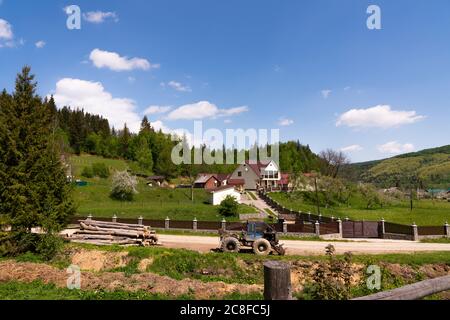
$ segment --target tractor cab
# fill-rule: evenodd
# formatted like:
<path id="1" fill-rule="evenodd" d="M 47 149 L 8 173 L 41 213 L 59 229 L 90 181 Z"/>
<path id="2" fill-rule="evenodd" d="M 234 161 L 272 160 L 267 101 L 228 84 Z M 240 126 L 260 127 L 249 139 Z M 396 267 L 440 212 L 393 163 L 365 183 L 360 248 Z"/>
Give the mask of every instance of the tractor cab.
<path id="1" fill-rule="evenodd" d="M 247 222 L 246 229 L 244 236 L 245 241 L 251 242 L 261 238 L 265 238 L 268 233 L 270 234 L 274 232 L 274 231 L 270 226 L 263 222 Z"/>

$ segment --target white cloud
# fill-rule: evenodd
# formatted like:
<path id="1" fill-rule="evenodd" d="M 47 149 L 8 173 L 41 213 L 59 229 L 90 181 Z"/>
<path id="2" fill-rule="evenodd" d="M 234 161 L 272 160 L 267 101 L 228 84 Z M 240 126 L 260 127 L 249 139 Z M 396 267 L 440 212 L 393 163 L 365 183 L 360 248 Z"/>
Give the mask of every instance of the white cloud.
<path id="1" fill-rule="evenodd" d="M 121 57 L 118 53 L 105 51 L 98 49 L 94 49 L 90 54 L 89 58 L 96 68 L 107 68 L 114 71 L 130 71 L 135 69 L 148 70 L 152 68 L 159 68 L 159 64 L 151 64 L 148 60 L 141 58 L 135 58 Z"/>
<path id="2" fill-rule="evenodd" d="M 57 82 L 54 94 L 55 101 L 58 107 L 69 106 L 73 108 L 82 108 L 87 112 L 94 114 L 98 114 L 108 119 L 109 123 L 117 129 L 122 129 L 125 122 L 131 131 L 135 132 L 139 131 L 141 118 L 136 111 L 136 104 L 132 99 L 124 98 L 114 98 L 111 93 L 107 92 L 101 83 L 69 78 L 63 78 Z"/>
<path id="3" fill-rule="evenodd" d="M 232 121 L 231 119 L 225 119 L 224 122 L 225 124 L 229 124 L 233 122 Z"/>
<path id="4" fill-rule="evenodd" d="M 110 19 L 114 21 L 114 22 L 118 22 L 119 20 L 117 14 L 113 12 L 92 11 L 83 14 L 83 18 L 87 21 L 91 23 L 99 24 L 104 22 L 105 20 Z"/>
<path id="5" fill-rule="evenodd" d="M 227 109 L 220 109 L 215 105 L 207 101 L 201 101 L 196 103 L 184 105 L 174 110 L 166 117 L 170 120 L 191 120 L 209 118 L 215 118 L 223 116 L 230 116 L 242 113 L 248 111 L 248 107 L 244 106 Z"/>
<path id="6" fill-rule="evenodd" d="M 129 83 L 134 83 L 136 80 L 136 78 L 132 76 L 129 76 L 127 79 Z"/>
<path id="7" fill-rule="evenodd" d="M 352 109 L 340 115 L 336 123 L 336 126 L 360 127 L 373 127 L 384 128 L 397 127 L 402 125 L 415 123 L 425 118 L 425 116 L 417 115 L 416 111 L 393 111 L 389 105 L 379 105 L 374 107 L 365 109 Z"/>
<path id="8" fill-rule="evenodd" d="M 289 119 L 282 117 L 284 118 L 280 118 L 278 124 L 281 126 L 289 126 L 293 124 L 294 122 L 293 120 Z"/>
<path id="9" fill-rule="evenodd" d="M 330 95 L 332 92 L 332 90 L 326 89 L 324 90 L 322 90 L 321 93 L 324 99 L 327 99 Z"/>
<path id="10" fill-rule="evenodd" d="M 35 44 L 36 48 L 40 48 L 39 49 L 44 47 L 46 44 L 46 42 L 45 42 L 41 40 L 41 41 L 36 42 Z"/>
<path id="11" fill-rule="evenodd" d="M 173 107 L 168 106 L 160 106 L 152 105 L 154 106 L 149 106 L 148 108 L 144 110 L 143 114 L 146 115 L 160 114 L 169 112 L 172 108 Z"/>
<path id="12" fill-rule="evenodd" d="M 355 144 L 356 145 L 350 145 L 346 147 L 341 148 L 340 151 L 345 152 L 353 152 L 362 151 L 363 149 L 363 147 L 359 145 Z"/>
<path id="13" fill-rule="evenodd" d="M 14 36 L 13 33 L 11 24 L 7 21 L 3 19 L 0 18 L 0 40 L 12 40 Z"/>
<path id="14" fill-rule="evenodd" d="M 411 152 L 415 150 L 415 146 L 414 145 L 410 143 L 402 144 L 396 141 L 392 141 L 385 144 L 377 146 L 378 151 L 382 153 L 393 154 L 407 153 Z"/>
<path id="15" fill-rule="evenodd" d="M 351 89 L 351 87 L 350 86 L 346 86 L 345 88 L 344 86 L 344 91 L 347 91 Z"/>
<path id="16" fill-rule="evenodd" d="M 190 92 L 192 91 L 190 87 L 188 86 L 186 86 L 178 82 L 174 81 L 170 81 L 167 85 L 173 89 L 177 91 L 184 92 Z"/>

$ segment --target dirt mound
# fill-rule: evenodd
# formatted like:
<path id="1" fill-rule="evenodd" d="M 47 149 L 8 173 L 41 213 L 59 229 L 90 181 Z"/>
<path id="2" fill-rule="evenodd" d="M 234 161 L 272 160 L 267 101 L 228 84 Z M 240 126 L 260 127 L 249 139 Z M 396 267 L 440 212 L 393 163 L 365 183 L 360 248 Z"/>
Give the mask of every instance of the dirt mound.
<path id="1" fill-rule="evenodd" d="M 98 273 L 90 271 L 83 271 L 81 274 L 81 286 L 82 290 L 97 290 L 102 289 L 110 291 L 118 290 L 122 290 L 134 292 L 141 290 L 146 292 L 163 294 L 175 297 L 185 294 L 191 294 L 197 299 L 201 299 L 220 298 L 226 295 L 236 292 L 243 294 L 247 294 L 256 292 L 262 293 L 262 285 L 227 284 L 222 282 L 203 282 L 191 279 L 177 280 L 171 278 L 150 273 L 144 273 L 127 276 L 123 273 L 115 272 L 106 272 Z M 68 276 L 65 270 L 61 270 L 54 267 L 43 264 L 25 263 L 21 263 L 13 261 L 4 261 L 0 263 L 0 282 L 14 281 L 29 282 L 40 280 L 46 283 L 53 283 L 59 287 L 66 287 Z"/>
<path id="2" fill-rule="evenodd" d="M 314 274 L 317 270 L 320 265 L 320 262 L 306 261 L 296 261 L 292 263 L 291 274 L 291 279 L 294 292 L 295 291 L 302 291 L 305 284 L 312 281 Z M 360 283 L 363 277 L 364 270 L 364 265 L 355 263 L 351 265 L 352 274 L 351 281 L 352 285 L 356 285 Z"/>
<path id="3" fill-rule="evenodd" d="M 72 264 L 79 266 L 81 270 L 97 271 L 106 270 L 122 267 L 126 266 L 128 259 L 128 252 L 110 252 L 95 250 L 82 250 L 72 253 Z"/>

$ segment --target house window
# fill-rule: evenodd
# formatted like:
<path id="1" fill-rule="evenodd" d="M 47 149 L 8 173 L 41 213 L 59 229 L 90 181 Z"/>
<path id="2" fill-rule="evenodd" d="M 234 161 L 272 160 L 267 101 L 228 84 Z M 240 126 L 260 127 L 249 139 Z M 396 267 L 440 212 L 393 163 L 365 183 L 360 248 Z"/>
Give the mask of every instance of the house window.
<path id="1" fill-rule="evenodd" d="M 240 171 L 238 171 L 238 177 L 242 177 L 242 172 Z"/>

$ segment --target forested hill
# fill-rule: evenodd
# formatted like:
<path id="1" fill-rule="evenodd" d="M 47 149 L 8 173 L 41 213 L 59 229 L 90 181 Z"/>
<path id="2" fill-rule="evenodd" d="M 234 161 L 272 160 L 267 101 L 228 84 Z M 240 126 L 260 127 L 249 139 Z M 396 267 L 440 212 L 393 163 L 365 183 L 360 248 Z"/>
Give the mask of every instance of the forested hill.
<path id="1" fill-rule="evenodd" d="M 343 170 L 342 175 L 354 181 L 362 181 L 375 183 L 381 187 L 403 186 L 405 187 L 412 183 L 425 188 L 450 188 L 450 145 L 446 145 L 438 148 L 426 149 L 421 151 L 399 155 L 391 158 L 380 160 L 352 164 L 348 166 Z"/>
<path id="2" fill-rule="evenodd" d="M 46 103 L 54 116 L 54 122 L 57 128 L 56 133 L 62 149 L 65 153 L 71 153 L 76 154 L 85 153 L 102 156 L 106 158 L 120 158 L 134 161 L 138 163 L 141 169 L 141 173 L 162 175 L 172 179 L 178 176 L 195 176 L 201 172 L 230 173 L 236 168 L 232 165 L 224 165 L 220 164 L 188 166 L 183 165 L 177 166 L 172 163 L 171 158 L 172 149 L 177 142 L 173 142 L 170 136 L 160 131 L 156 131 L 152 128 L 150 120 L 144 116 L 139 133 L 132 133 L 125 124 L 124 128 L 110 128 L 108 120 L 100 116 L 87 113 L 80 109 L 73 109 L 66 107 L 58 110 L 55 105 L 54 99 L 50 98 Z M 279 144 L 280 164 L 282 170 L 289 173 L 319 171 L 321 164 L 319 157 L 311 151 L 308 145 L 304 145 L 297 141 L 288 141 Z M 226 154 L 234 152 L 236 154 L 237 150 L 224 150 L 224 164 L 226 159 Z M 202 149 L 207 147 L 202 145 Z"/>

